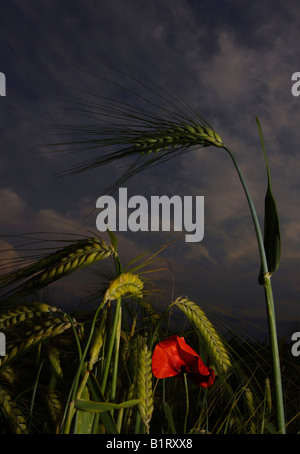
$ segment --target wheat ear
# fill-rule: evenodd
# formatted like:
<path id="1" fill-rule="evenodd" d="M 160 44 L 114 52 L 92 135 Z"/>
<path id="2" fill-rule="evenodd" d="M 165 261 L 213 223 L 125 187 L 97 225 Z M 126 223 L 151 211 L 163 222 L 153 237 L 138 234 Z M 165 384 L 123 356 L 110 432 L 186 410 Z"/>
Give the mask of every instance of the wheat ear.
<path id="1" fill-rule="evenodd" d="M 107 308 L 103 311 L 102 318 L 102 319 L 99 327 L 93 338 L 89 353 L 90 357 L 89 361 L 88 362 L 88 370 L 92 371 L 94 365 L 99 359 L 100 352 L 104 342 L 105 338 L 105 326 L 107 322 Z"/>
<path id="2" fill-rule="evenodd" d="M 266 418 L 270 416 L 272 412 L 272 399 L 270 383 L 270 379 L 268 378 L 266 378 L 265 383 L 265 393 L 266 405 L 265 416 Z"/>
<path id="3" fill-rule="evenodd" d="M 133 139 L 134 145 L 139 152 L 149 154 L 153 152 L 156 153 L 160 151 L 164 151 L 168 148 L 189 147 L 194 145 L 209 146 L 213 145 L 219 147 L 224 147 L 221 138 L 213 129 L 195 123 L 193 124 L 186 124 L 178 125 L 174 124 L 167 128 L 163 128 L 152 131 L 144 131 L 135 137 Z"/>
<path id="4" fill-rule="evenodd" d="M 256 429 L 254 420 L 255 414 L 255 408 L 254 403 L 253 394 L 249 387 L 244 387 L 246 406 L 247 406 L 249 414 L 250 429 L 250 433 L 254 434 L 255 432 L 256 434 Z"/>
<path id="5" fill-rule="evenodd" d="M 184 297 L 179 297 L 173 302 L 171 306 L 175 305 L 184 313 L 189 321 L 193 323 L 193 324 L 204 340 L 214 366 L 219 373 L 226 373 L 231 364 L 228 353 L 217 332 L 201 308 L 195 303 Z"/>
<path id="6" fill-rule="evenodd" d="M 162 318 L 162 316 L 156 312 L 154 308 L 151 304 L 150 302 L 143 298 L 139 300 L 139 304 L 149 315 L 150 319 L 154 322 L 156 322 Z"/>
<path id="7" fill-rule="evenodd" d="M 45 386 L 40 386 L 41 389 L 43 393 L 43 398 L 49 410 L 50 416 L 52 421 L 57 424 L 60 422 L 60 418 L 62 414 L 63 408 L 59 391 L 53 389 L 53 388 Z"/>
<path id="8" fill-rule="evenodd" d="M 23 297 L 48 285 L 61 278 L 98 261 L 106 258 L 115 253 L 114 249 L 111 245 L 107 245 L 102 239 L 92 238 L 87 238 L 76 242 L 63 248 L 35 263 L 19 271 L 13 272 L 1 277 L 0 282 L 2 282 L 2 288 L 15 284 L 27 278 L 27 281 L 17 287 L 14 291 L 13 297 Z"/>
<path id="9" fill-rule="evenodd" d="M 135 274 L 129 273 L 122 273 L 115 279 L 110 283 L 104 295 L 103 303 L 123 297 L 125 295 L 132 296 L 136 298 L 142 298 L 143 294 L 142 292 L 143 288 L 143 283 L 139 277 Z"/>
<path id="10" fill-rule="evenodd" d="M 26 422 L 20 410 L 17 405 L 12 399 L 10 395 L 4 388 L 0 388 L 0 407 L 15 434 L 21 434 L 28 433 L 27 431 Z"/>
<path id="11" fill-rule="evenodd" d="M 7 368 L 1 369 L 0 374 L 0 378 L 9 384 L 13 384 L 16 379 L 17 375 L 15 371 L 9 366 L 5 367 Z"/>
<path id="12" fill-rule="evenodd" d="M 127 103 L 122 100 L 97 94 L 97 111 L 87 102 L 86 111 L 90 111 L 91 116 L 97 118 L 97 124 L 71 125 L 64 125 L 59 127 L 65 132 L 66 130 L 76 137 L 62 143 L 52 144 L 52 146 L 63 146 L 63 150 L 82 150 L 86 148 L 100 148 L 100 153 L 94 159 L 80 163 L 62 174 L 74 174 L 112 162 L 126 157 L 135 156 L 137 160 L 111 189 L 118 187 L 134 174 L 155 164 L 157 160 L 163 161 L 194 148 L 213 146 L 224 147 L 221 138 L 197 111 L 179 96 L 168 92 L 147 81 L 140 81 L 128 74 L 121 73 L 142 87 L 143 95 L 139 94 L 120 83 L 114 83 L 111 79 L 106 82 L 131 93 L 131 102 Z M 153 102 L 153 92 L 159 97 L 158 103 Z M 139 103 L 142 99 L 145 104 L 142 109 Z M 78 133 L 81 137 L 78 142 Z"/>
<path id="13" fill-rule="evenodd" d="M 63 377 L 63 372 L 61 367 L 60 356 L 60 350 L 56 347 L 52 345 L 50 345 L 47 351 L 49 360 L 52 367 L 54 371 L 56 377 L 59 377 L 61 380 Z"/>
<path id="14" fill-rule="evenodd" d="M 18 324 L 26 321 L 35 317 L 39 317 L 43 313 L 52 313 L 57 311 L 56 307 L 50 306 L 44 303 L 37 302 L 26 305 L 23 304 L 5 309 L 0 314 L 0 329 L 6 329 L 14 326 Z"/>
<path id="15" fill-rule="evenodd" d="M 137 388 L 137 396 L 140 400 L 139 406 L 139 410 L 141 417 L 146 429 L 146 433 L 149 433 L 150 427 L 150 423 L 154 407 L 153 402 L 152 386 L 151 353 L 148 349 L 145 342 L 141 349 L 138 360 L 138 368 L 136 384 Z"/>
<path id="16" fill-rule="evenodd" d="M 20 342 L 16 342 L 9 344 L 7 348 L 7 352 L 6 356 L 0 358 L 0 369 L 4 367 L 12 361 L 18 356 L 23 353 L 28 349 L 39 342 L 44 340 L 47 338 L 58 335 L 62 333 L 71 327 L 71 323 L 67 320 L 56 317 L 51 318 L 51 319 L 44 321 L 42 326 L 40 325 L 35 325 L 32 330 L 25 333 L 24 336 L 25 340 Z"/>

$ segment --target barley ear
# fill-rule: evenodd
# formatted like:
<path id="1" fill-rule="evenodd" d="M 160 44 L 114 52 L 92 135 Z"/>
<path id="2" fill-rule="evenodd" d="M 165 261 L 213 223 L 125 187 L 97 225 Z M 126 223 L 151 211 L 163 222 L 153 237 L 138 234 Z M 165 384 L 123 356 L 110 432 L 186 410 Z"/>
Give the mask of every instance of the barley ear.
<path id="1" fill-rule="evenodd" d="M 8 297 L 3 301 L 12 301 L 20 298 L 39 290 L 61 278 L 90 265 L 98 261 L 106 258 L 116 253 L 114 249 L 111 245 L 107 245 L 102 239 L 92 238 L 87 238 L 74 243 L 58 250 L 54 253 L 21 270 L 11 273 L 0 278 L 0 282 L 2 282 L 1 288 L 5 288 L 11 285 L 16 284 L 21 281 L 27 280 L 12 290 L 7 293 Z"/>
<path id="2" fill-rule="evenodd" d="M 102 319 L 99 327 L 97 331 L 94 336 L 90 349 L 89 354 L 90 358 L 88 362 L 88 370 L 92 372 L 94 365 L 99 359 L 100 352 L 104 342 L 105 336 L 105 326 L 107 319 L 107 307 L 103 313 Z"/>
<path id="3" fill-rule="evenodd" d="M 162 318 L 162 316 L 156 312 L 154 308 L 149 301 L 148 301 L 144 298 L 140 299 L 139 300 L 139 304 L 149 315 L 149 317 L 154 323 L 158 321 Z"/>
<path id="4" fill-rule="evenodd" d="M 71 323 L 67 320 L 57 317 L 53 317 L 53 318 L 43 321 L 41 325 L 34 325 L 31 329 L 24 334 L 24 340 L 14 342 L 8 346 L 6 356 L 0 358 L 0 369 L 7 366 L 11 362 L 17 357 L 22 354 L 27 350 L 38 343 L 46 339 L 63 333 L 63 332 L 71 327 Z"/>
<path id="5" fill-rule="evenodd" d="M 20 323 L 24 322 L 35 317 L 39 317 L 43 314 L 48 313 L 52 313 L 57 311 L 56 307 L 45 304 L 46 303 L 34 302 L 36 303 L 25 304 L 27 305 L 21 304 L 16 306 L 12 306 L 8 308 L 4 307 L 4 308 L 0 314 L 0 329 L 5 329 L 9 328 L 14 327 Z"/>
<path id="6" fill-rule="evenodd" d="M 0 388 L 0 407 L 2 411 L 10 425 L 13 433 L 18 434 L 23 434 L 28 433 L 25 420 L 20 410 L 17 405 L 12 399 L 10 395 L 4 388 Z"/>
<path id="7" fill-rule="evenodd" d="M 256 411 L 255 410 L 253 395 L 253 394 L 249 387 L 245 387 L 244 390 L 245 394 L 245 398 L 246 404 L 248 411 L 249 415 L 250 433 L 252 434 L 256 433 L 256 426 L 254 420 Z"/>
<path id="8" fill-rule="evenodd" d="M 137 388 L 137 397 L 142 401 L 139 405 L 139 410 L 141 417 L 146 429 L 146 433 L 149 433 L 150 427 L 150 423 L 154 407 L 153 402 L 152 382 L 152 378 L 151 359 L 152 361 L 151 353 L 148 349 L 145 342 L 141 349 L 138 360 L 138 367 L 136 384 Z"/>
<path id="9" fill-rule="evenodd" d="M 55 376 L 60 378 L 61 380 L 63 377 L 63 372 L 61 367 L 60 356 L 60 350 L 52 345 L 48 348 L 48 357 L 51 365 L 55 374 Z"/>
<path id="10" fill-rule="evenodd" d="M 178 307 L 186 316 L 200 334 L 204 341 L 213 363 L 214 368 L 216 368 L 219 373 L 226 373 L 231 364 L 230 359 L 225 347 L 215 329 L 201 308 L 195 303 L 189 300 L 185 297 L 179 297 L 171 304 L 171 308 L 174 305 Z"/>
<path id="11" fill-rule="evenodd" d="M 265 399 L 266 403 L 265 414 L 265 418 L 267 418 L 271 415 L 272 411 L 272 399 L 270 383 L 270 379 L 268 378 L 266 378 L 265 383 Z"/>
<path id="12" fill-rule="evenodd" d="M 104 295 L 103 304 L 109 301 L 121 298 L 125 295 L 130 296 L 137 298 L 142 298 L 143 294 L 142 292 L 143 288 L 143 283 L 137 275 L 130 273 L 122 273 L 115 279 L 111 282 L 109 286 Z"/>
<path id="13" fill-rule="evenodd" d="M 6 382 L 9 384 L 13 384 L 17 377 L 17 375 L 15 371 L 9 366 L 4 369 L 1 369 L 0 374 L 0 376 L 1 380 Z"/>
<path id="14" fill-rule="evenodd" d="M 187 147 L 195 145 L 204 146 L 210 146 L 223 147 L 224 145 L 220 136 L 212 129 L 203 124 L 204 125 L 196 124 L 183 124 L 179 125 L 170 123 L 169 127 L 155 130 L 150 132 L 146 131 L 141 132 L 138 136 L 132 138 L 132 140 L 136 148 L 139 152 L 148 154 L 162 152 L 169 148 Z"/>
<path id="15" fill-rule="evenodd" d="M 59 424 L 63 409 L 63 406 L 61 401 L 61 397 L 58 391 L 55 390 L 50 387 L 44 387 L 44 398 L 48 407 L 51 419 L 54 423 Z"/>

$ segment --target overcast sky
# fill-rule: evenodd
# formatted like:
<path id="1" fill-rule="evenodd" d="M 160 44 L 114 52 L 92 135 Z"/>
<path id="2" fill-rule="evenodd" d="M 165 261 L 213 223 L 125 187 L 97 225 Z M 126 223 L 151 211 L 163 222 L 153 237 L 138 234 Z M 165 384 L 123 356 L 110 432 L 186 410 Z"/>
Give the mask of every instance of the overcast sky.
<path id="1" fill-rule="evenodd" d="M 0 71 L 6 75 L 6 97 L 0 97 L 1 155 L 0 165 L 1 249 L 15 247 L 16 240 L 8 236 L 25 232 L 58 232 L 82 234 L 89 230 L 97 234 L 95 200 L 121 175 L 127 161 L 115 163 L 73 176 L 56 179 L 56 175 L 100 152 L 100 148 L 87 155 L 87 150 L 73 154 L 50 152 L 46 145 L 62 139 L 51 134 L 64 124 L 79 124 L 84 121 L 72 108 L 71 96 L 81 102 L 100 100 L 83 92 L 90 91 L 98 95 L 122 99 L 122 91 L 92 73 L 128 86 L 133 90 L 165 106 L 166 100 L 158 98 L 144 87 L 103 65 L 101 60 L 135 76 L 144 77 L 168 91 L 174 91 L 193 106 L 218 132 L 227 146 L 235 153 L 250 190 L 262 225 L 264 201 L 267 182 L 265 164 L 255 119 L 256 114 L 262 124 L 272 177 L 273 189 L 281 222 L 282 252 L 280 268 L 272 279 L 276 310 L 281 332 L 297 327 L 300 317 L 299 294 L 300 222 L 299 198 L 300 194 L 300 98 L 292 95 L 292 74 L 300 70 L 299 30 L 300 24 L 300 8 L 297 1 L 259 1 L 125 0 L 11 1 L 1 8 L 0 29 Z M 176 241 L 161 253 L 159 265 L 168 267 L 161 277 L 161 284 L 166 290 L 159 304 L 168 303 L 175 297 L 185 294 L 205 309 L 224 311 L 233 323 L 237 317 L 266 327 L 264 292 L 257 282 L 260 264 L 254 229 L 245 195 L 228 154 L 216 147 L 197 149 L 136 175 L 126 183 L 128 196 L 177 195 L 205 196 L 204 239 L 198 243 L 186 243 L 183 235 L 176 236 Z M 148 248 L 167 241 L 165 232 L 123 232 L 118 234 L 120 251 L 124 264 Z M 68 299 L 76 307 L 97 277 L 89 273 L 84 273 L 74 281 L 59 282 L 53 303 L 58 306 Z M 137 100 L 127 94 L 126 101 L 133 103 Z M 13 258 L 21 254 L 16 251 L 10 253 Z"/>

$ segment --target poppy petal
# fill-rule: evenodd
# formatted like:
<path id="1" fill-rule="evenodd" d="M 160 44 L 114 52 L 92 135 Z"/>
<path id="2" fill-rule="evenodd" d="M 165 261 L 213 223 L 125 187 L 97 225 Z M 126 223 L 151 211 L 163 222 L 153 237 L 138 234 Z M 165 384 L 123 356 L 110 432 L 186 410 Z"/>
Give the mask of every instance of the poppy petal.
<path id="1" fill-rule="evenodd" d="M 178 342 L 180 350 L 179 354 L 183 361 L 185 362 L 186 370 L 189 373 L 199 373 L 203 375 L 209 375 L 209 371 L 198 354 L 186 343 L 183 337 L 179 338 L 178 336 Z"/>
<path id="2" fill-rule="evenodd" d="M 154 350 L 152 358 L 152 369 L 153 375 L 157 378 L 162 378 L 173 377 L 177 375 L 182 375 L 182 373 L 187 373 L 188 377 L 198 386 L 205 387 L 211 387 L 215 380 L 215 372 L 210 368 L 205 365 L 199 355 L 185 342 L 184 338 L 174 335 L 164 340 L 157 344 Z"/>
<path id="3" fill-rule="evenodd" d="M 194 382 L 194 384 L 200 387 L 208 388 L 212 386 L 214 384 L 215 380 L 215 374 L 214 370 L 208 367 L 209 374 L 207 375 L 203 375 L 199 373 L 197 374 L 189 374 L 189 378 Z"/>
<path id="4" fill-rule="evenodd" d="M 184 366 L 184 361 L 182 361 L 179 355 L 178 350 L 178 336 L 172 336 L 156 345 L 153 353 L 152 360 L 152 369 L 153 375 L 157 378 L 163 378 L 175 376 L 181 373 L 181 367 Z"/>

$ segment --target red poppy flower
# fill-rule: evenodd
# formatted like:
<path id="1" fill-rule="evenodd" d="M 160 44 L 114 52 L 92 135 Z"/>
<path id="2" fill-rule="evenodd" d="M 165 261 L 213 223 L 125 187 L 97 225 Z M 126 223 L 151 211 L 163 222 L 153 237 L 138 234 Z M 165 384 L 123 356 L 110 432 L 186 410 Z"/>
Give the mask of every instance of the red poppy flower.
<path id="1" fill-rule="evenodd" d="M 152 358 L 152 369 L 153 375 L 157 378 L 162 378 L 171 377 L 187 373 L 189 379 L 190 377 L 197 386 L 207 388 L 213 385 L 215 378 L 215 374 L 214 370 L 204 365 L 203 361 L 197 353 L 185 342 L 184 338 L 174 335 L 157 344 L 154 350 Z"/>

